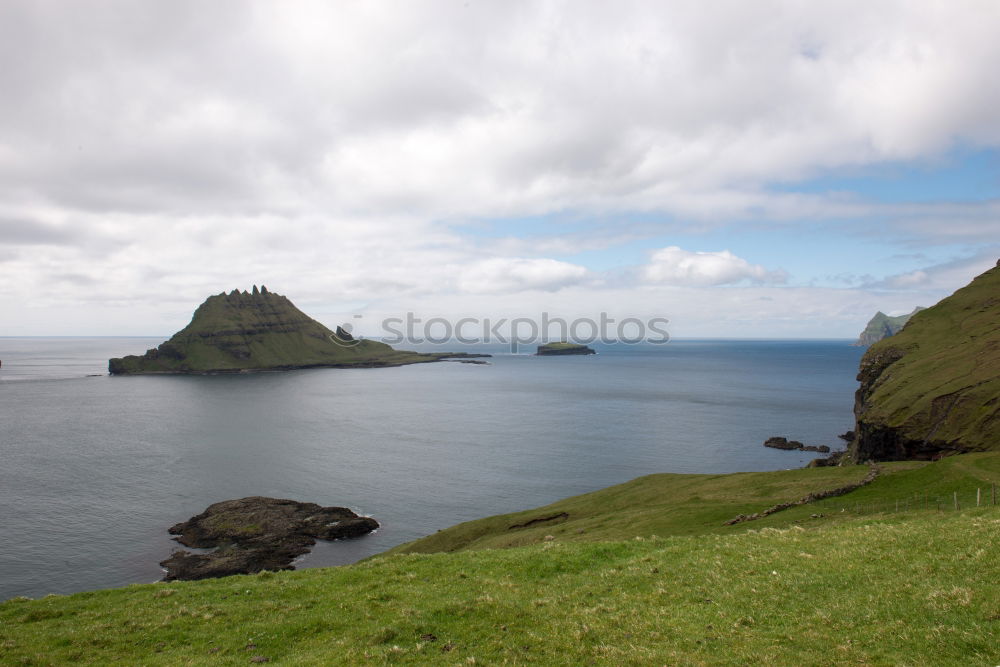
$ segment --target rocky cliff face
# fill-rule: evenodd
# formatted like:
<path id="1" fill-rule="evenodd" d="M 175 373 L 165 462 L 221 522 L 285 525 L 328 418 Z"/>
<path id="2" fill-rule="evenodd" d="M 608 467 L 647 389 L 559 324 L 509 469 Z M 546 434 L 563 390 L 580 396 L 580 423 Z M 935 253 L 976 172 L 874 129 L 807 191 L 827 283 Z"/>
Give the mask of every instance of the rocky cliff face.
<path id="1" fill-rule="evenodd" d="M 364 366 L 389 366 L 437 360 L 437 356 L 397 351 L 382 342 L 355 339 L 338 327 L 336 333 L 305 314 L 285 297 L 254 286 L 252 292 L 234 290 L 209 297 L 195 312 L 190 324 L 164 343 L 140 356 L 133 355 L 109 360 L 109 372 L 113 375 L 163 373 L 204 373 L 330 366 L 341 367 Z"/>
<path id="2" fill-rule="evenodd" d="M 923 307 L 917 307 L 911 313 L 897 316 L 889 316 L 879 311 L 868 323 L 854 345 L 867 347 L 881 340 L 897 333 L 902 329 L 912 316 L 924 309 Z"/>
<path id="3" fill-rule="evenodd" d="M 849 458 L 859 462 L 867 460 L 929 459 L 948 453 L 1000 449 L 1000 265 L 998 261 L 998 266 L 977 277 L 973 282 L 931 308 L 916 313 L 902 331 L 871 346 L 861 361 L 855 403 L 855 438 L 849 449 Z"/>

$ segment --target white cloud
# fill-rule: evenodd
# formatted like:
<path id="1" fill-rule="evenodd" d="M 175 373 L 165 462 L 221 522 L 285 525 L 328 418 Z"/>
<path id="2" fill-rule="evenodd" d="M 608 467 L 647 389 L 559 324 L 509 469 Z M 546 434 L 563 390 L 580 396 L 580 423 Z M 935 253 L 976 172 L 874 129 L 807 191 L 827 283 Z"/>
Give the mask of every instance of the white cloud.
<path id="1" fill-rule="evenodd" d="M 770 271 L 762 266 L 752 264 L 726 250 L 715 252 L 688 251 L 675 246 L 670 246 L 654 252 L 649 263 L 641 269 L 642 277 L 648 282 L 673 285 L 702 286 L 724 285 L 738 283 L 745 280 L 758 283 L 778 283 L 787 281 L 787 275 L 782 271 Z"/>
<path id="2" fill-rule="evenodd" d="M 587 275 L 587 271 L 584 267 L 565 262 L 544 258 L 527 259 L 523 258 L 493 258 L 475 262 L 461 269 L 458 276 L 457 285 L 463 292 L 480 293 L 492 293 L 519 292 L 527 290 L 554 291 L 570 285 L 580 283 Z"/>
<path id="3" fill-rule="evenodd" d="M 390 4 L 270 0 L 150 3 L 104 0 L 61 3 L 10 0 L 0 3 L 0 152 L 0 305 L 5 333 L 75 331 L 64 310 L 85 303 L 112 334 L 134 325 L 126 310 L 148 302 L 195 304 L 207 293 L 263 281 L 307 304 L 365 303 L 466 293 L 494 295 L 597 289 L 594 274 L 573 256 L 662 235 L 666 226 L 717 227 L 764 219 L 789 224 L 880 216 L 888 223 L 877 232 L 902 243 L 992 244 L 1000 221 L 995 203 L 929 206 L 877 205 L 846 195 L 782 193 L 770 185 L 804 179 L 830 168 L 932 158 L 951 146 L 1000 147 L 1000 87 L 986 85 L 1000 66 L 1000 5 L 990 0 L 801 3 L 722 1 L 707 12 L 703 2 L 539 2 L 515 4 L 443 0 Z M 782 274 L 733 255 L 664 249 L 641 273 L 648 280 L 688 286 L 782 281 Z M 598 234 L 505 235 L 488 241 L 462 229 L 476 220 L 534 216 L 566 211 L 609 221 Z M 899 276 L 896 284 L 938 290 L 964 273 Z M 174 311 L 147 326 L 172 331 Z M 633 214 L 655 214 L 657 222 L 629 223 Z"/>
<path id="4" fill-rule="evenodd" d="M 0 18 L 0 55 L 19 66 L 3 68 L 0 83 L 14 103 L 0 109 L 0 171 L 3 191 L 90 209 L 217 211 L 288 207 L 354 214 L 447 216 L 528 214 L 569 207 L 614 210 L 641 208 L 726 215 L 728 203 L 745 212 L 761 206 L 781 208 L 785 195 L 762 192 L 763 183 L 805 177 L 817 169 L 923 157 L 959 142 L 996 146 L 1000 135 L 991 110 L 1000 106 L 1000 89 L 983 85 L 1000 62 L 1000 5 L 987 1 L 948 5 L 933 2 L 839 3 L 727 2 L 710 13 L 698 2 L 653 3 L 539 2 L 517 7 L 444 1 L 389 6 L 294 2 L 212 3 L 179 2 L 156 6 L 97 0 L 56 6 L 25 1 L 5 3 Z"/>
<path id="5" fill-rule="evenodd" d="M 997 265 L 997 258 L 1000 254 L 1000 246 L 995 246 L 990 250 L 985 250 L 970 257 L 964 257 L 912 271 L 889 276 L 883 280 L 868 284 L 866 287 L 905 291 L 950 290 L 964 286 L 976 276 Z"/>

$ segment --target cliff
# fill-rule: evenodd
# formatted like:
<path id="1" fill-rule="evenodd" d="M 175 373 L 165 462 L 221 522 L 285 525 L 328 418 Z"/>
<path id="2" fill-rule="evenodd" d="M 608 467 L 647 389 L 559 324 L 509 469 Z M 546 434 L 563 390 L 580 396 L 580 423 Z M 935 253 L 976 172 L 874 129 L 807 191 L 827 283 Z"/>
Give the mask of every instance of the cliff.
<path id="1" fill-rule="evenodd" d="M 879 311 L 868 323 L 854 345 L 867 347 L 883 339 L 899 332 L 912 316 L 925 308 L 917 306 L 911 313 L 897 316 L 889 316 Z"/>
<path id="2" fill-rule="evenodd" d="M 928 459 L 948 453 L 1000 449 L 1000 265 L 998 261 L 998 266 L 977 277 L 968 285 L 931 308 L 916 313 L 902 331 L 871 346 L 861 360 L 855 404 L 855 438 L 849 448 L 849 458 L 859 462 L 866 460 Z"/>
<path id="3" fill-rule="evenodd" d="M 209 297 L 196 310 L 190 323 L 166 342 L 140 356 L 133 355 L 108 360 L 111 375 L 136 374 L 186 374 L 273 370 L 314 367 L 367 367 L 390 366 L 441 360 L 445 355 L 398 351 L 381 342 L 355 339 L 340 328 L 335 332 L 305 314 L 284 296 L 254 287 L 253 292 L 235 290 Z"/>

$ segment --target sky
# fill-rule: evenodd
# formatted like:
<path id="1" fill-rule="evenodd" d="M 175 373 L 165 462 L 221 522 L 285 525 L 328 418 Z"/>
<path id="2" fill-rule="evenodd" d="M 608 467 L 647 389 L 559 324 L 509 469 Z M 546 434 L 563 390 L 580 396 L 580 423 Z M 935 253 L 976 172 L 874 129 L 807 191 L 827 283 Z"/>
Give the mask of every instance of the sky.
<path id="1" fill-rule="evenodd" d="M 851 2 L 730 1 L 602 2 L 416 1 L 412 2 L 4 0 L 0 13 L 0 335 L 169 335 L 187 324 L 196 306 L 211 294 L 265 284 L 329 326 L 350 320 L 360 334 L 376 336 L 385 317 L 568 318 L 668 318 L 673 337 L 852 338 L 878 309 L 892 315 L 931 305 L 994 265 L 1000 255 L 1000 39 L 1000 4 L 992 0 Z"/>

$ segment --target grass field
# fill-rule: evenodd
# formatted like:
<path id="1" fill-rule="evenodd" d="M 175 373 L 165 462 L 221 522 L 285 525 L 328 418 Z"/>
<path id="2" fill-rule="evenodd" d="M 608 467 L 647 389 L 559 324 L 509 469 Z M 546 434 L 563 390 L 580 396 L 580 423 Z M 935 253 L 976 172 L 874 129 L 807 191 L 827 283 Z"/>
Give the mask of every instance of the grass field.
<path id="1" fill-rule="evenodd" d="M 403 664 L 840 665 L 999 665 L 1000 657 L 1000 561 L 996 552 L 1000 508 L 989 506 L 952 511 L 925 509 L 870 515 L 836 511 L 814 520 L 809 505 L 729 528 L 718 525 L 742 507 L 753 510 L 866 472 L 864 468 L 819 469 L 723 476 L 653 476 L 553 505 L 570 516 L 534 540 L 536 525 L 524 528 L 526 546 L 488 549 L 512 518 L 529 520 L 551 508 L 467 524 L 446 531 L 453 553 L 388 554 L 348 567 L 148 585 L 0 604 L 0 664 L 242 665 L 266 660 L 275 664 Z M 983 487 L 1000 472 L 997 454 L 961 456 L 929 464 L 892 464 L 874 484 L 839 499 L 840 506 L 873 499 Z"/>

